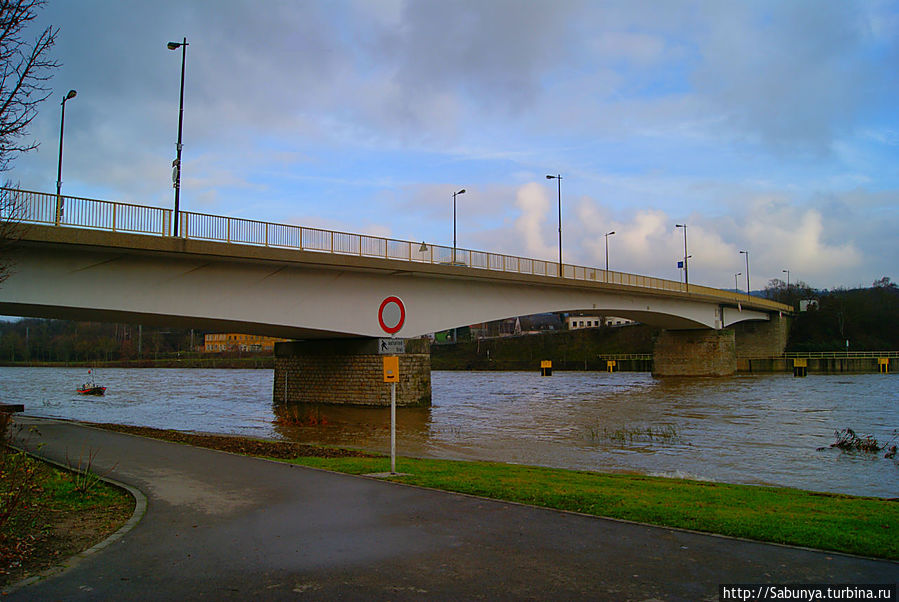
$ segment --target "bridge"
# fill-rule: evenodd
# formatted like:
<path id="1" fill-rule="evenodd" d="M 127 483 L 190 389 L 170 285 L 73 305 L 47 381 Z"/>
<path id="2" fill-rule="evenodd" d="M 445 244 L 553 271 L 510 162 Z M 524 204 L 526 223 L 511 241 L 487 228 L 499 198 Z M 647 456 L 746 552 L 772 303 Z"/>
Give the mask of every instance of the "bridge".
<path id="1" fill-rule="evenodd" d="M 400 335 L 408 338 L 475 323 L 534 313 L 585 310 L 629 318 L 666 329 L 676 355 L 683 345 L 706 348 L 724 343 L 723 353 L 733 355 L 733 326 L 743 323 L 782 324 L 791 307 L 751 296 L 647 276 L 604 270 L 555 262 L 431 244 L 191 212 L 179 212 L 179 236 L 171 236 L 173 215 L 170 209 L 4 188 L 4 219 L 21 222 L 9 279 L 0 286 L 0 314 L 180 326 L 254 333 L 313 341 L 347 339 L 343 347 L 360 338 L 384 336 L 377 317 L 381 301 L 390 295 L 402 298 L 407 318 Z M 785 326 L 777 326 L 774 347 L 785 341 Z M 722 370 L 685 367 L 683 373 L 718 373 Z M 770 338 L 766 331 L 754 338 Z"/>

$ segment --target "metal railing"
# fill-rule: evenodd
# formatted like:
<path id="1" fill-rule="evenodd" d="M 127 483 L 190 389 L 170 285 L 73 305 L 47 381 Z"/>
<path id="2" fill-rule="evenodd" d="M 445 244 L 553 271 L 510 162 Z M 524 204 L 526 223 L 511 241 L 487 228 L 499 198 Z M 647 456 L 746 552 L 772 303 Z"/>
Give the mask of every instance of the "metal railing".
<path id="1" fill-rule="evenodd" d="M 215 241 L 230 243 L 433 264 L 464 266 L 474 269 L 554 277 L 559 277 L 559 266 L 557 262 L 465 249 L 299 226 L 200 213 L 180 211 L 179 238 Z M 171 236 L 173 210 L 126 203 L 67 196 L 8 188 L 0 188 L 0 195 L 9 202 L 0 204 L 0 219 L 13 219 L 21 222 L 163 236 Z M 723 290 L 647 276 L 605 270 L 598 268 L 563 264 L 563 278 L 655 290 L 696 294 L 734 303 L 746 303 L 776 311 L 790 311 L 789 307 L 772 301 Z"/>
<path id="2" fill-rule="evenodd" d="M 846 360 L 858 359 L 899 358 L 899 351 L 824 351 L 820 352 L 785 352 L 779 355 L 738 355 L 738 360 L 779 360 L 802 359 L 848 359 Z"/>

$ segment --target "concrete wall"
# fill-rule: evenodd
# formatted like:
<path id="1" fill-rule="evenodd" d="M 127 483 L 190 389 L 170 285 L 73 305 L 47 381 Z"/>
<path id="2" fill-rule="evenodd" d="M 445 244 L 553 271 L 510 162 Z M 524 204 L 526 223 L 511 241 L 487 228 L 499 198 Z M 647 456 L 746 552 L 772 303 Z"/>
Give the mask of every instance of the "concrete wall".
<path id="1" fill-rule="evenodd" d="M 377 353 L 377 339 L 341 339 L 278 343 L 275 347 L 275 358 L 273 400 L 276 404 L 333 404 L 375 406 L 390 406 L 390 384 L 383 382 L 383 356 Z M 397 406 L 430 406 L 431 400 L 430 357 L 428 340 L 406 340 L 406 353 L 400 356 L 400 381 L 397 385 Z"/>
<path id="2" fill-rule="evenodd" d="M 862 373 L 876 373 L 880 372 L 877 358 L 807 358 L 807 374 Z M 737 367 L 739 372 L 752 373 L 765 373 L 780 372 L 792 374 L 793 370 L 793 358 L 737 358 Z M 891 359 L 889 365 L 889 374 L 899 370 L 899 360 Z"/>
<path id="3" fill-rule="evenodd" d="M 722 330 L 662 330 L 656 341 L 653 353 L 653 376 L 728 376 L 736 373 L 735 337 L 734 331 L 730 329 Z"/>

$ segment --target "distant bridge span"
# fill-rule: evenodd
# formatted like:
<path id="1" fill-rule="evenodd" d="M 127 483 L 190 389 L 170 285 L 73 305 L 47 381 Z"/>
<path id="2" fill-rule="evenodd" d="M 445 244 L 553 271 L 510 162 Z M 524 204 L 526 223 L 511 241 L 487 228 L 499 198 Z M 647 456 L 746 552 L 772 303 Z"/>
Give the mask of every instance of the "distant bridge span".
<path id="1" fill-rule="evenodd" d="M 172 210 L 6 189 L 2 193 L 13 196 L 23 227 L 8 280 L 0 288 L 0 314 L 101 321 L 168 325 L 264 334 L 299 339 L 383 336 L 376 313 L 384 297 L 398 295 L 407 308 L 406 323 L 399 336 L 410 337 L 485 321 L 544 312 L 584 310 L 628 318 L 667 329 L 721 329 L 746 320 L 768 320 L 771 314 L 789 313 L 790 307 L 745 295 L 654 278 L 565 264 L 565 277 L 559 277 L 557 263 L 468 250 L 451 248 L 301 227 L 182 212 L 179 238 L 169 236 Z"/>

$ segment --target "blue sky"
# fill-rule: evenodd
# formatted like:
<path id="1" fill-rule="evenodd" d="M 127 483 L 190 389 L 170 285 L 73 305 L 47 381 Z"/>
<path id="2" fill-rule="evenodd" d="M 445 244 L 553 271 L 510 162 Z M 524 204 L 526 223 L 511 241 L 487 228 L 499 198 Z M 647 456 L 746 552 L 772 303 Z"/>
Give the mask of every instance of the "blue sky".
<path id="1" fill-rule="evenodd" d="M 605 263 L 604 233 L 615 230 L 609 240 L 611 269 L 677 279 L 684 234 L 674 224 L 688 223 L 691 282 L 730 289 L 749 249 L 753 290 L 785 274 L 819 288 L 866 286 L 884 275 L 899 280 L 899 68 L 899 6 L 896 2 L 540 1 L 210 1 L 50 0 L 39 20 L 60 29 L 55 52 L 62 65 L 50 83 L 54 91 L 30 129 L 40 149 L 20 158 L 7 176 L 25 189 L 55 191 L 60 100 L 70 88 L 79 94 L 66 104 L 64 194 L 172 207 L 171 167 L 177 135 L 180 52 L 167 51 L 165 43 L 187 37 L 182 209 L 452 245 L 452 191 L 467 189 L 457 200 L 458 246 L 554 260 L 558 257 L 557 187 L 545 174 L 562 174 L 563 245 L 566 263 L 601 266 Z"/>

